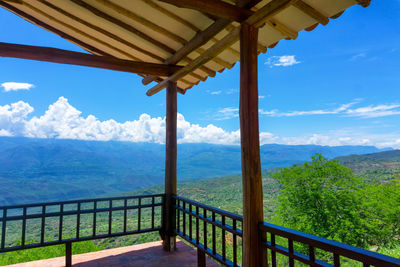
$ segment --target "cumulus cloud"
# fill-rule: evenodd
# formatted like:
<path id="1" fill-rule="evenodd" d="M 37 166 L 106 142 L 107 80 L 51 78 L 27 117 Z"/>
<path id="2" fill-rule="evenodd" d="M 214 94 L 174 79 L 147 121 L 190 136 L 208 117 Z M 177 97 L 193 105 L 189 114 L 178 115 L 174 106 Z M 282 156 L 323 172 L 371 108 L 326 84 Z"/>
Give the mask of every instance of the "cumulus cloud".
<path id="1" fill-rule="evenodd" d="M 77 139 L 84 140 L 100 140 L 104 141 L 113 140 L 139 142 L 164 143 L 165 139 L 165 118 L 157 117 L 152 117 L 147 114 L 142 114 L 138 120 L 128 121 L 122 123 L 112 120 L 101 121 L 92 115 L 85 117 L 82 116 L 81 112 L 71 105 L 65 97 L 60 97 L 54 104 L 50 105 L 46 112 L 42 116 L 38 117 L 27 118 L 34 110 L 29 104 L 22 101 L 9 105 L 0 106 L 0 136 L 21 136 L 41 138 Z M 178 114 L 177 125 L 178 143 L 196 143 L 201 142 L 217 144 L 238 144 L 239 140 L 239 131 L 228 132 L 212 124 L 203 127 L 197 124 L 192 124 L 186 120 L 182 114 Z"/>
<path id="2" fill-rule="evenodd" d="M 1 84 L 1 88 L 2 86 L 4 90 L 2 91 L 6 92 L 22 90 L 29 90 L 34 87 L 34 85 L 29 83 L 25 83 L 11 82 L 5 82 Z"/>
<path id="3" fill-rule="evenodd" d="M 93 115 L 84 117 L 81 112 L 70 104 L 66 98 L 60 97 L 55 103 L 51 104 L 42 116 L 29 117 L 34 110 L 28 103 L 21 101 L 8 105 L 0 106 L 0 136 L 20 136 L 40 138 L 51 138 L 108 141 L 109 140 L 158 143 L 163 144 L 165 140 L 165 118 L 159 117 L 152 117 L 147 114 L 143 114 L 136 120 L 121 123 L 114 120 L 101 121 Z M 358 133 L 333 133 L 329 135 L 315 134 L 300 136 L 285 137 L 266 132 L 260 132 L 260 145 L 275 143 L 293 145 L 308 144 L 338 146 L 336 145 L 375 145 L 379 147 L 389 147 L 400 148 L 400 137 L 395 135 L 364 135 L 362 139 Z M 240 131 L 227 131 L 212 124 L 204 126 L 187 122 L 182 114 L 178 114 L 177 123 L 177 131 L 178 143 L 206 143 L 232 145 L 240 145 Z M 221 111 L 229 116 L 238 116 L 238 109 L 230 107 Z M 346 111 L 349 107 L 341 106 L 336 109 Z M 357 112 L 366 113 L 365 109 Z M 270 113 L 276 114 L 277 110 Z"/>
<path id="4" fill-rule="evenodd" d="M 269 65 L 270 67 L 271 68 L 277 66 L 281 66 L 286 67 L 301 63 L 301 62 L 295 59 L 295 55 L 284 55 L 282 56 L 273 56 L 268 59 L 265 63 L 265 65 Z"/>

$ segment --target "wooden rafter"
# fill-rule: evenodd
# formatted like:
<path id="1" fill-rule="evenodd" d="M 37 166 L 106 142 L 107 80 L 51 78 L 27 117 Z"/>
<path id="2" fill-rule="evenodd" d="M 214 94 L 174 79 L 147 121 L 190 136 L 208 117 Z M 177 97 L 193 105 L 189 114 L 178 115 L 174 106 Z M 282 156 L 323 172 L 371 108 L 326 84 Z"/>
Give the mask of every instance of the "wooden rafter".
<path id="1" fill-rule="evenodd" d="M 271 19 L 267 21 L 267 24 L 273 28 L 278 31 L 284 36 L 294 40 L 295 39 L 297 39 L 298 35 L 299 34 L 295 31 L 290 29 L 286 26 L 275 19 Z"/>
<path id="2" fill-rule="evenodd" d="M 143 17 L 116 4 L 108 0 L 95 0 L 105 6 L 111 9 L 124 16 L 133 20 L 166 37 L 182 45 L 186 45 L 187 41 L 183 38 L 178 35 L 151 21 Z M 222 59 L 218 58 L 213 59 L 216 63 L 221 65 L 225 67 L 229 66 L 230 64 Z M 204 52 L 200 50 L 195 51 L 200 54 Z M 187 58 L 183 60 L 187 61 Z M 197 78 L 199 77 L 194 77 Z"/>
<path id="3" fill-rule="evenodd" d="M 63 38 L 79 46 L 87 51 L 95 54 L 109 57 L 113 57 L 112 55 L 88 44 L 64 32 L 59 30 L 48 24 L 36 18 L 17 8 L 3 1 L 0 1 L 0 6 L 5 8 L 17 15 L 21 17 L 29 22 L 34 24 L 44 29 L 54 33 Z M 177 86 L 177 91 L 182 94 L 184 94 L 185 90 Z M 22 0 L 15 0 L 14 3 L 22 4 Z M 162 82 L 163 80 L 162 78 L 158 78 L 154 81 L 158 82 Z M 137 74 L 143 77 L 144 74 Z M 11 0 L 6 0 L 9 2 Z"/>
<path id="4" fill-rule="evenodd" d="M 90 5 L 83 1 L 79 0 L 71 0 L 71 1 L 85 9 L 89 11 L 93 14 L 118 26 L 145 40 L 158 48 L 163 50 L 168 53 L 172 54 L 176 53 L 174 49 L 161 42 L 156 40 L 152 37 L 138 30 L 134 27 L 98 9 L 91 5 Z M 215 72 L 203 66 L 202 65 L 201 70 L 205 72 L 210 76 L 215 76 Z M 181 59 L 189 63 L 192 61 L 186 57 Z"/>
<path id="5" fill-rule="evenodd" d="M 5 2 L 0 0 L 0 6 L 1 6 L 7 9 L 15 14 L 32 23 L 44 29 L 54 33 L 63 38 L 83 48 L 87 51 L 98 55 L 111 56 L 111 55 L 80 40 L 64 32 L 57 29 L 50 25 L 45 23 L 26 13 Z M 15 2 L 18 1 L 19 5 L 21 2 L 20 0 L 15 0 Z M 10 2 L 12 1 L 8 0 L 6 0 Z"/>
<path id="6" fill-rule="evenodd" d="M 206 29 L 197 33 L 190 41 L 164 62 L 166 64 L 175 64 L 187 55 L 198 48 L 205 44 L 212 39 L 216 37 L 213 37 L 230 24 L 230 20 L 224 19 L 222 18 L 217 20 L 211 25 Z M 258 4 L 259 0 L 254 1 L 244 0 L 239 0 L 238 3 L 238 7 L 244 7 L 250 3 L 253 5 Z M 157 77 L 151 76 L 146 76 L 142 81 L 143 84 L 146 85 L 153 81 Z M 219 41 L 215 42 L 218 43 Z"/>
<path id="7" fill-rule="evenodd" d="M 218 0 L 195 0 L 197 1 L 189 0 L 160 0 L 167 3 L 172 4 L 178 7 L 185 8 L 193 9 L 201 12 L 209 14 L 218 18 L 223 18 L 227 19 L 231 21 L 236 21 L 241 22 L 243 21 L 253 14 L 253 12 L 245 8 L 240 7 Z"/>
<path id="8" fill-rule="evenodd" d="M 181 69 L 183 67 L 172 65 L 159 64 L 153 63 L 137 62 L 128 60 L 124 60 L 111 57 L 100 56 L 77 52 L 47 47 L 42 47 L 4 43 L 0 43 L 0 56 L 43 61 L 55 63 L 69 64 L 99 68 L 133 73 L 150 74 L 154 75 L 167 76 Z"/>
<path id="9" fill-rule="evenodd" d="M 321 13 L 317 10 L 303 1 L 302 0 L 298 0 L 293 2 L 293 6 L 294 6 L 302 11 L 309 16 L 313 18 L 317 21 L 323 25 L 327 25 L 329 22 L 329 18 Z"/>
<path id="10" fill-rule="evenodd" d="M 192 52 L 194 50 L 205 44 L 207 42 L 214 36 L 226 27 L 231 21 L 224 19 L 219 19 L 211 25 L 205 30 L 197 34 L 185 45 L 180 49 L 173 55 L 163 62 L 166 64 L 175 64 Z M 142 80 L 142 84 L 148 84 L 153 81 L 154 77 L 149 76 Z"/>
<path id="11" fill-rule="evenodd" d="M 203 64 L 204 64 L 217 55 L 237 41 L 239 37 L 240 27 L 237 27 L 217 43 L 207 50 L 202 55 L 195 59 L 192 63 L 185 66 L 180 70 L 157 85 L 147 91 L 146 94 L 150 96 L 164 89 L 167 85 L 167 81 L 176 81 L 183 77 Z M 256 27 L 261 27 L 264 23 L 275 15 L 291 5 L 293 0 L 273 0 L 262 8 L 249 17 L 245 22 Z"/>

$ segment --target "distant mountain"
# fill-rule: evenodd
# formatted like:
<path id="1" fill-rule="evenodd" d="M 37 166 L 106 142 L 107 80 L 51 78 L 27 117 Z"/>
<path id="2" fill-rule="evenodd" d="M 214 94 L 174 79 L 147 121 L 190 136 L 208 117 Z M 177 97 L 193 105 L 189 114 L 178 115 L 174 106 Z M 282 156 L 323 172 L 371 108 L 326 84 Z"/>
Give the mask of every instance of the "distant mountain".
<path id="1" fill-rule="evenodd" d="M 365 178 L 370 181 L 375 181 L 379 182 L 386 181 L 392 179 L 396 175 L 400 175 L 400 150 L 391 150 L 377 153 L 373 153 L 361 155 L 353 155 L 338 157 L 339 162 L 351 168 L 355 174 Z"/>
<path id="2" fill-rule="evenodd" d="M 153 185 L 163 183 L 165 160 L 165 146 L 158 144 L 122 142 L 109 142 L 49 139 L 35 139 L 15 137 L 0 137 L 0 205 L 7 204 L 68 199 L 115 193 L 138 189 Z M 213 145 L 209 144 L 179 144 L 178 149 L 178 179 L 182 180 L 225 176 L 240 173 L 241 168 L 240 146 Z M 286 166 L 306 161 L 315 153 L 321 153 L 325 156 L 331 158 L 345 155 L 371 153 L 383 151 L 371 146 L 345 146 L 335 147 L 308 145 L 300 146 L 274 145 L 261 146 L 261 160 L 263 169 Z"/>

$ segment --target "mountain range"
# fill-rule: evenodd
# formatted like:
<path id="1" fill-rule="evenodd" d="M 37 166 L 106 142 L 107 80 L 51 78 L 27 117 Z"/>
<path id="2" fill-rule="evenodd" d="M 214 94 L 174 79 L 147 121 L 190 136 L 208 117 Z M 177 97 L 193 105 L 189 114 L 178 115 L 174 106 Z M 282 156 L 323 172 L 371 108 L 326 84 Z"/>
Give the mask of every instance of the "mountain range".
<path id="1" fill-rule="evenodd" d="M 0 137 L 0 205 L 81 198 L 129 191 L 163 183 L 165 158 L 165 146 L 160 144 L 121 142 L 108 142 L 53 139 L 39 139 L 16 137 Z M 241 170 L 240 146 L 215 145 L 211 144 L 178 144 L 178 180 L 182 180 L 216 177 L 239 174 Z M 371 146 L 338 146 L 334 147 L 311 145 L 287 145 L 269 144 L 260 147 L 262 168 L 266 169 L 286 166 L 307 161 L 316 153 L 320 153 L 329 158 L 333 158 L 353 154 L 375 153 L 391 149 L 381 149 Z"/>

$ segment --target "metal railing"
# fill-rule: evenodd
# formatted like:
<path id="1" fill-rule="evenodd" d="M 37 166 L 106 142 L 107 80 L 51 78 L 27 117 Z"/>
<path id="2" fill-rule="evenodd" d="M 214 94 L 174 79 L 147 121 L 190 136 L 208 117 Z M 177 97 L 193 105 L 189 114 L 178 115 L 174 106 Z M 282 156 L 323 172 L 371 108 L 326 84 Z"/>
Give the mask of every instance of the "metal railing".
<path id="1" fill-rule="evenodd" d="M 295 262 L 300 262 L 310 266 L 331 266 L 338 267 L 342 265 L 353 266 L 364 266 L 362 267 L 372 266 L 383 267 L 400 266 L 400 259 L 398 259 L 374 252 L 316 236 L 291 229 L 267 223 L 259 223 L 259 230 L 265 238 L 263 244 L 270 256 L 268 259 L 272 267 L 283 265 L 277 259 L 277 252 L 287 260 L 284 262 L 290 266 L 295 266 Z M 277 238 L 281 238 L 280 242 L 287 241 L 287 246 L 277 245 Z M 295 250 L 294 241 L 299 249 L 303 249 L 303 253 Z M 325 259 L 318 259 L 318 254 Z M 316 252 L 317 248 L 320 251 Z"/>
<path id="2" fill-rule="evenodd" d="M 198 252 L 202 253 L 201 258 L 206 254 L 220 263 L 226 266 L 238 266 L 239 252 L 241 255 L 241 242 L 242 232 L 241 228 L 243 219 L 241 216 L 219 209 L 207 205 L 179 196 L 174 196 L 176 212 L 176 234 L 197 248 Z"/>
<path id="3" fill-rule="evenodd" d="M 71 263 L 71 243 L 79 241 L 91 240 L 156 231 L 161 229 L 161 218 L 162 208 L 164 204 L 164 194 L 159 194 L 155 195 L 148 195 L 104 198 L 88 199 L 69 201 L 30 204 L 26 205 L 1 206 L 0 211 L 1 235 L 0 252 L 6 252 L 32 248 L 56 245 L 61 244 L 66 244 L 66 263 L 69 267 Z M 18 233 L 20 230 L 20 235 L 17 239 L 13 236 L 14 240 L 10 240 L 7 234 L 7 229 L 13 227 Z M 50 223 L 53 227 L 57 225 L 58 229 L 58 233 L 47 233 L 46 228 Z M 66 235 L 64 231 L 66 227 L 74 230 L 72 235 L 70 230 Z M 90 224 L 83 225 L 81 217 L 85 217 L 85 222 L 90 221 Z M 148 216 L 145 220 L 147 224 L 143 226 L 144 216 Z"/>
<path id="4" fill-rule="evenodd" d="M 71 267 L 71 242 L 100 239 L 163 230 L 162 217 L 165 210 L 165 194 L 149 195 L 89 199 L 70 201 L 8 206 L 0 206 L 0 221 L 1 225 L 0 252 L 4 252 L 62 244 L 66 244 L 66 265 Z M 336 267 L 341 265 L 356 266 L 400 266 L 400 259 L 395 258 L 290 229 L 266 223 L 259 223 L 259 230 L 270 266 L 294 266 L 296 262 L 309 266 L 332 266 Z M 176 224 L 175 233 L 183 239 L 197 248 L 199 265 L 205 266 L 205 254 L 225 266 L 240 266 L 242 247 L 241 241 L 243 217 L 226 211 L 179 196 L 173 196 L 173 204 L 176 211 Z M 20 232 L 17 241 L 15 234 L 17 228 Z M 13 234 L 14 241 L 8 235 L 9 230 Z M 58 231 L 49 231 L 58 225 Z M 48 232 L 52 232 L 52 236 L 47 236 Z M 72 231 L 63 232 L 65 228 Z M 48 229 L 49 224 L 53 226 Z"/>

